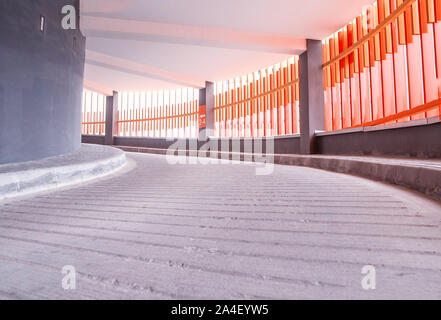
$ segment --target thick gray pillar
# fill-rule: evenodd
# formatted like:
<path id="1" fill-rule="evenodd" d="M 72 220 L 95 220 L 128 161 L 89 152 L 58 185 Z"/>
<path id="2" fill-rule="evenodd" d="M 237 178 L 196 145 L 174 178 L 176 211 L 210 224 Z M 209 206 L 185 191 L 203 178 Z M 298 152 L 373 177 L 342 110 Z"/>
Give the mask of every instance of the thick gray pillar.
<path id="1" fill-rule="evenodd" d="M 200 90 L 199 101 L 199 106 L 205 106 L 205 128 L 199 128 L 199 141 L 206 141 L 209 136 L 214 136 L 214 98 L 213 100 L 214 94 L 214 83 L 210 82 L 206 82 L 205 88 Z"/>
<path id="2" fill-rule="evenodd" d="M 106 115 L 105 138 L 105 145 L 114 145 L 114 138 L 117 134 L 117 114 L 118 108 L 117 104 L 118 100 L 118 93 L 114 91 L 112 96 L 106 97 Z"/>
<path id="3" fill-rule="evenodd" d="M 0 164 L 29 161 L 70 153 L 81 147 L 81 110 L 85 53 L 85 41 L 78 24 L 76 29 L 63 30 L 61 22 L 64 16 L 61 12 L 64 5 L 72 5 L 76 8 L 77 22 L 79 22 L 79 0 L 60 0 L 56 1 L 38 0 L 0 0 Z"/>
<path id="4" fill-rule="evenodd" d="M 307 51 L 300 56 L 299 63 L 300 93 L 300 126 L 301 124 L 300 151 L 303 154 L 312 154 L 317 152 L 315 140 L 315 132 L 324 130 L 324 87 L 322 67 L 323 62 L 322 49 L 322 45 L 321 41 L 315 40 L 307 40 Z"/>

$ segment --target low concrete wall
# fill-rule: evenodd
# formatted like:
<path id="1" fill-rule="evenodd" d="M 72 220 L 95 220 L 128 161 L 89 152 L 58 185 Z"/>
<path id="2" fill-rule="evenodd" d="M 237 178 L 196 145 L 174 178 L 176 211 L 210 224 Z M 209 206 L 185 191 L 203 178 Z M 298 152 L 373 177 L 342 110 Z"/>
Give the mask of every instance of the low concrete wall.
<path id="1" fill-rule="evenodd" d="M 370 155 L 403 156 L 425 158 L 441 158 L 441 123 L 433 119 L 429 120 L 426 119 L 417 121 L 392 125 L 367 128 L 362 128 L 350 130 L 344 130 L 340 132 L 317 134 L 318 154 Z"/>
<path id="2" fill-rule="evenodd" d="M 423 158 L 441 158 L 441 123 L 437 117 L 433 119 L 426 119 L 374 127 L 350 129 L 333 132 L 317 133 L 316 138 L 318 154 L 339 155 L 361 155 L 414 157 Z M 114 137 L 114 146 L 124 146 L 138 148 L 167 149 L 174 145 L 179 145 L 179 149 L 196 150 L 212 150 L 230 152 L 252 153 L 257 152 L 280 154 L 300 154 L 300 135 L 294 135 L 271 138 L 263 138 L 257 139 L 241 138 L 227 139 L 211 138 L 206 142 L 193 139 L 176 139 L 129 137 Z M 83 143 L 104 144 L 104 136 L 82 136 Z M 262 150 L 255 150 L 261 140 Z M 269 143 L 274 141 L 273 148 Z"/>
<path id="3" fill-rule="evenodd" d="M 91 144 L 104 145 L 105 139 L 105 137 L 104 136 L 92 135 L 82 135 L 82 143 L 89 144 Z"/>
<path id="4" fill-rule="evenodd" d="M 180 146 L 184 146 L 188 149 L 191 146 L 198 146 L 198 143 L 196 139 L 176 139 L 154 138 L 132 137 L 114 137 L 114 146 L 124 146 L 137 147 L 148 148 L 163 149 L 167 149 L 175 144 L 179 144 Z"/>
<path id="5" fill-rule="evenodd" d="M 122 146 L 139 148 L 162 149 L 167 149 L 173 146 L 189 150 L 199 150 L 202 148 L 205 150 L 219 150 L 231 152 L 258 152 L 259 145 L 263 146 L 261 152 L 265 153 L 288 154 L 296 154 L 300 152 L 300 138 L 297 134 L 291 136 L 271 138 L 251 139 L 225 139 L 211 138 L 207 141 L 199 141 L 196 139 L 172 139 L 156 138 L 134 137 L 114 137 L 114 146 Z M 99 144 L 104 144 L 104 136 L 82 135 L 82 143 Z M 273 148 L 269 145 L 274 141 Z"/>

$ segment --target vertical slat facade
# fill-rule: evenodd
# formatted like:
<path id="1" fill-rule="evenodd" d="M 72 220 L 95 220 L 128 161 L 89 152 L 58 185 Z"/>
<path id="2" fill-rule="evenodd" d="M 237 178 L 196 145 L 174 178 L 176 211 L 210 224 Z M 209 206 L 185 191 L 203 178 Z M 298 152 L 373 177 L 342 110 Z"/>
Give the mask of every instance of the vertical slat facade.
<path id="1" fill-rule="evenodd" d="M 367 8 L 349 24 L 323 41 L 323 67 L 325 102 L 325 125 L 327 132 L 359 126 L 365 126 L 440 116 L 440 106 L 432 102 L 439 100 L 441 96 L 440 64 L 441 60 L 441 0 L 378 0 Z"/>
<path id="2" fill-rule="evenodd" d="M 300 129 L 299 118 L 299 86 L 298 57 L 293 57 L 280 63 L 247 75 L 215 83 L 214 98 L 214 125 L 216 137 L 239 137 L 243 138 L 250 137 L 279 136 L 279 135 L 298 134 Z"/>

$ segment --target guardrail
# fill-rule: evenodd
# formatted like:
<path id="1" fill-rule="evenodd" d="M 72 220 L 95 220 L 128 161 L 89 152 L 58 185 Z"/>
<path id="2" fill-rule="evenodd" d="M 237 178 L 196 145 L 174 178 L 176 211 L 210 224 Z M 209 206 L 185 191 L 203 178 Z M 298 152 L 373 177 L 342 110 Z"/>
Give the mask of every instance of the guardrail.
<path id="1" fill-rule="evenodd" d="M 323 62 L 325 101 L 325 130 L 330 131 L 361 126 L 369 126 L 392 122 L 412 120 L 437 116 L 441 114 L 441 106 L 439 98 L 441 97 L 441 0 L 378 0 L 373 5 L 366 7 L 363 13 L 342 29 L 323 41 Z"/>
<path id="2" fill-rule="evenodd" d="M 197 137 L 199 133 L 199 126 L 198 122 L 199 112 L 199 90 L 190 88 L 149 92 L 124 92 L 118 95 L 118 109 L 117 132 L 118 136 L 160 137 L 177 137 L 188 138 Z"/>

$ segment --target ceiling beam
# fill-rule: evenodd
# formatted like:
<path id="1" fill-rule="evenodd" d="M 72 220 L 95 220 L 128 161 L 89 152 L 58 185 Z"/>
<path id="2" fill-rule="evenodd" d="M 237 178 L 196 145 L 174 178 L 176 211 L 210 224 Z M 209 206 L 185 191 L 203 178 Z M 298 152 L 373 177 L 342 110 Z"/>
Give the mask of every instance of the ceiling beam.
<path id="1" fill-rule="evenodd" d="M 295 55 L 303 53 L 306 49 L 306 40 L 297 38 L 283 36 L 237 31 L 227 29 L 160 23 L 147 21 L 127 20 L 83 15 L 82 18 L 82 28 L 83 34 L 87 37 L 99 37 L 119 39 L 170 43 L 192 45 L 245 50 L 270 52 L 275 53 Z"/>
<path id="2" fill-rule="evenodd" d="M 113 94 L 113 90 L 102 85 L 96 82 L 89 80 L 85 78 L 83 82 L 83 87 L 88 90 L 92 91 L 97 92 L 106 96 L 112 96 Z"/>
<path id="3" fill-rule="evenodd" d="M 134 61 L 121 58 L 93 51 L 86 50 L 86 63 L 89 64 L 140 76 L 159 80 L 169 82 L 186 87 L 199 88 L 203 88 L 205 84 L 205 80 L 198 79 L 179 73 L 173 72 L 139 63 Z"/>
<path id="4" fill-rule="evenodd" d="M 81 14 L 88 13 L 111 13 L 124 11 L 126 9 L 136 1 L 134 0 L 81 0 L 80 8 Z"/>

